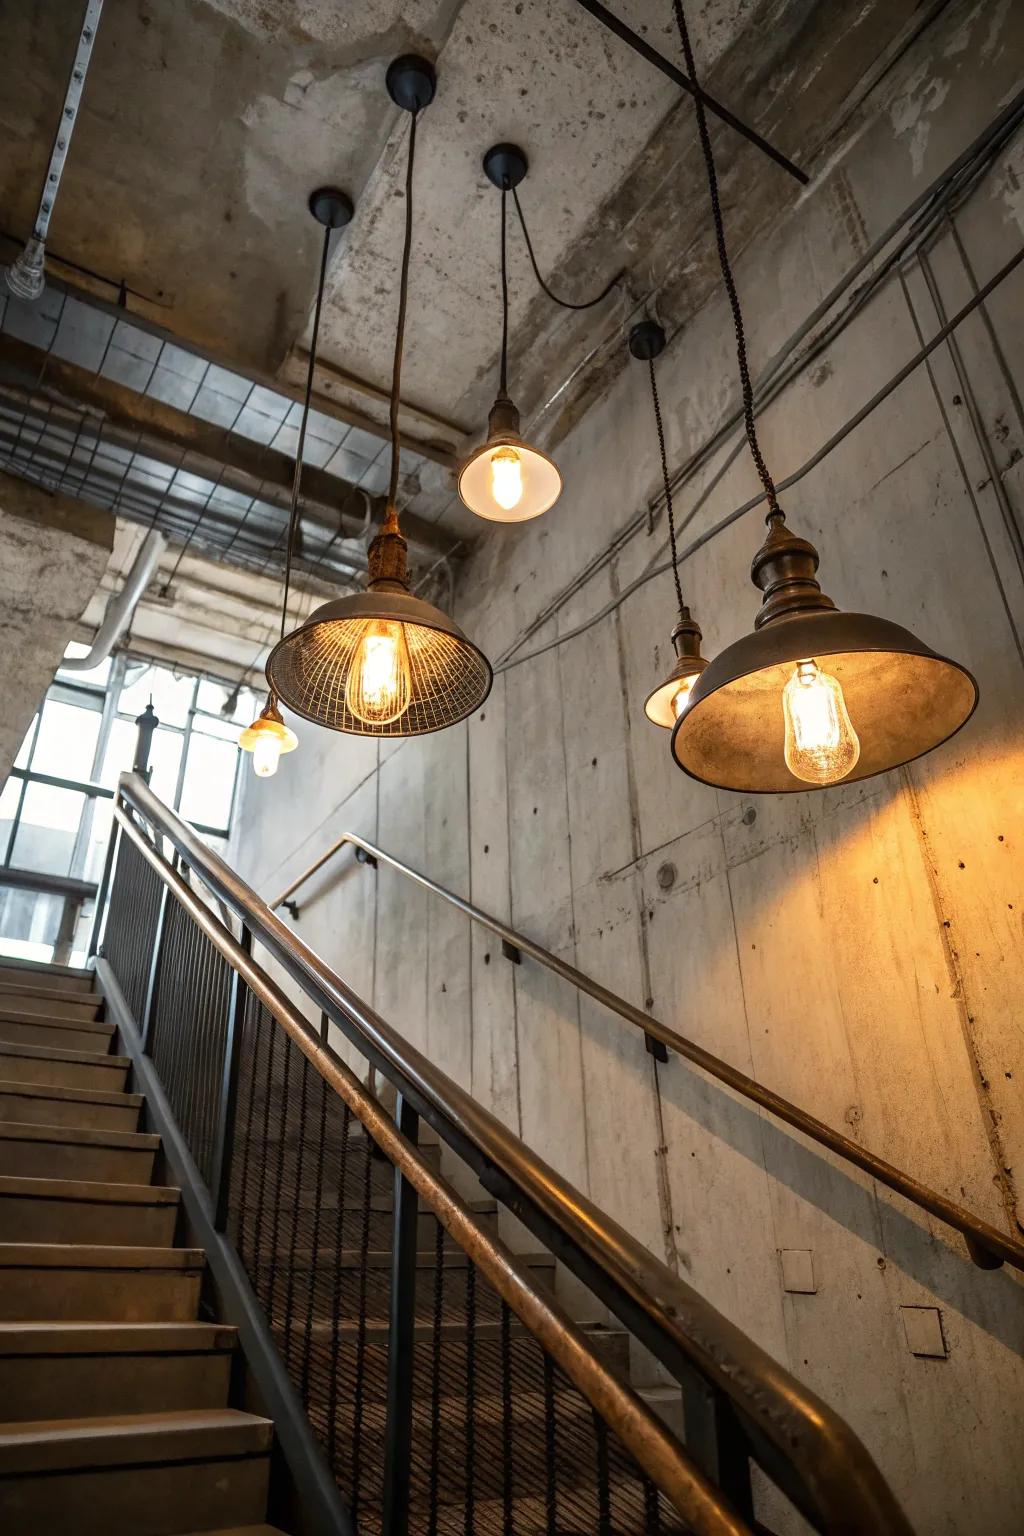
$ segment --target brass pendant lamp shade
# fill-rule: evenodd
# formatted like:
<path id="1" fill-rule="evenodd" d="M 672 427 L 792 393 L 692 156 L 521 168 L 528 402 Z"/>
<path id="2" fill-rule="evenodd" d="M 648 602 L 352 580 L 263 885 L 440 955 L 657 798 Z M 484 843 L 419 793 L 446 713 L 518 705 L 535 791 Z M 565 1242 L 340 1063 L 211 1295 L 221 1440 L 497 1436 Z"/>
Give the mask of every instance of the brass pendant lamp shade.
<path id="1" fill-rule="evenodd" d="M 549 510 L 558 499 L 562 488 L 562 477 L 553 460 L 541 451 L 525 442 L 521 436 L 519 411 L 507 396 L 499 395 L 489 415 L 487 440 L 465 462 L 459 473 L 458 492 L 463 504 L 478 516 L 494 522 L 515 523 L 531 520 Z"/>
<path id="2" fill-rule="evenodd" d="M 674 727 L 670 746 L 677 765 L 693 778 L 716 787 L 745 792 L 796 792 L 825 783 L 855 782 L 913 760 L 953 736 L 973 714 L 978 695 L 977 683 L 965 667 L 933 651 L 903 626 L 875 616 L 841 612 L 821 590 L 815 576 L 819 557 L 813 545 L 790 532 L 779 512 L 770 516 L 768 536 L 752 562 L 751 578 L 765 595 L 752 632 L 725 649 L 710 663 L 694 685 L 684 711 Z M 850 771 L 812 780 L 793 773 L 787 760 L 786 689 L 810 673 L 838 684 L 839 731 L 857 744 Z M 825 698 L 824 726 L 834 721 Z"/>
<path id="3" fill-rule="evenodd" d="M 327 602 L 313 612 L 303 625 L 279 642 L 267 661 L 267 674 L 272 688 L 296 714 L 329 728 L 358 735 L 398 737 L 426 734 L 457 723 L 482 704 L 490 691 L 493 672 L 484 656 L 443 611 L 413 596 L 408 589 L 405 565 L 406 547 L 393 510 L 369 550 L 370 578 L 368 591 Z M 385 655 L 384 685 L 354 687 L 359 656 L 375 645 Z M 395 673 L 394 684 L 388 671 L 389 662 Z"/>
<path id="4" fill-rule="evenodd" d="M 522 439 L 519 411 L 508 394 L 508 352 L 509 306 L 507 262 L 507 197 L 521 182 L 529 169 L 526 155 L 517 145 L 497 144 L 484 155 L 483 166 L 487 178 L 501 193 L 500 249 L 501 267 L 502 326 L 498 394 L 489 414 L 487 439 L 464 462 L 458 475 L 458 493 L 465 507 L 486 520 L 503 523 L 521 523 L 532 519 L 551 509 L 562 491 L 562 476 L 551 458 Z"/>
<path id="5" fill-rule="evenodd" d="M 652 724 L 671 729 L 682 711 L 697 680 L 709 664 L 700 652 L 702 633 L 698 624 L 691 616 L 689 608 L 684 605 L 681 617 L 674 628 L 671 637 L 677 660 L 666 678 L 647 696 L 644 707 L 646 716 Z"/>
<path id="6" fill-rule="evenodd" d="M 492 671 L 486 658 L 445 613 L 409 592 L 406 542 L 400 531 L 396 507 L 400 448 L 398 417 L 411 244 L 413 175 L 418 112 L 434 98 L 435 82 L 433 66 L 412 54 L 393 61 L 386 79 L 393 102 L 411 115 L 406 183 L 405 231 L 391 396 L 391 474 L 385 522 L 368 550 L 368 590 L 324 603 L 297 629 L 282 637 L 267 660 L 266 671 L 271 690 L 295 713 L 329 729 L 369 737 L 406 737 L 430 733 L 458 723 L 482 704 L 491 689 Z"/>

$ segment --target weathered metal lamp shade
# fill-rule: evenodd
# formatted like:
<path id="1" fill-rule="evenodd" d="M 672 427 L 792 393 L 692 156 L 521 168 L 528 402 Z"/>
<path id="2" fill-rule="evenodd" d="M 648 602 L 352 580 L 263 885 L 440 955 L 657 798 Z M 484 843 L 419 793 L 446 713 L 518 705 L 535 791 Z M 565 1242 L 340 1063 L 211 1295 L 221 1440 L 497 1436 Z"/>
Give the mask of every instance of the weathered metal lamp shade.
<path id="1" fill-rule="evenodd" d="M 266 705 L 254 722 L 242 731 L 239 737 L 239 747 L 252 754 L 254 772 L 259 777 L 272 777 L 276 772 L 280 756 L 294 750 L 298 745 L 298 738 L 284 722 L 272 693 Z"/>
<path id="2" fill-rule="evenodd" d="M 463 504 L 478 516 L 494 522 L 519 523 L 537 517 L 551 508 L 561 494 L 562 480 L 558 468 L 547 455 L 526 443 L 521 436 L 519 412 L 511 400 L 500 395 L 490 412 L 487 439 L 466 461 L 459 474 L 458 491 Z"/>
<path id="3" fill-rule="evenodd" d="M 389 509 L 388 519 L 369 549 L 370 579 L 368 591 L 328 602 L 315 610 L 301 627 L 284 637 L 272 651 L 265 670 L 272 690 L 295 713 L 326 728 L 363 736 L 404 737 L 429 733 L 458 723 L 484 702 L 491 688 L 492 672 L 486 657 L 441 610 L 409 593 L 406 576 L 406 543 L 398 531 L 394 509 Z"/>
<path id="4" fill-rule="evenodd" d="M 780 517 L 773 519 L 765 542 L 752 563 L 751 576 L 765 596 L 753 632 L 726 648 L 701 674 L 673 731 L 671 746 L 676 763 L 692 777 L 713 786 L 737 791 L 773 793 L 806 790 L 816 785 L 790 771 L 783 694 L 798 672 L 820 670 L 846 711 L 846 726 L 855 745 L 851 770 L 816 782 L 855 782 L 909 762 L 944 742 L 963 726 L 976 706 L 979 689 L 965 667 L 936 653 L 902 626 L 875 616 L 839 612 L 814 579 L 819 557 L 813 545 L 791 534 Z"/>
<path id="5" fill-rule="evenodd" d="M 698 678 L 708 665 L 700 650 L 702 634 L 688 607 L 684 607 L 681 618 L 673 630 L 671 636 L 677 659 L 668 675 L 647 697 L 644 707 L 647 718 L 655 725 L 666 728 L 672 728 L 683 709 Z"/>

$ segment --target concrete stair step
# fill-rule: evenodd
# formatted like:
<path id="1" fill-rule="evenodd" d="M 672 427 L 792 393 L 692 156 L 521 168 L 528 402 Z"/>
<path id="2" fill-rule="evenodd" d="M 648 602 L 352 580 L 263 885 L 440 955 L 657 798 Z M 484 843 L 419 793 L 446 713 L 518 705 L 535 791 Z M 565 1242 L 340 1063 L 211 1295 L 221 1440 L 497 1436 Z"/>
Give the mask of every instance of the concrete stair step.
<path id="1" fill-rule="evenodd" d="M 39 1046 L 58 1051 L 68 1050 L 105 1055 L 109 1053 L 114 1032 L 114 1026 L 98 1020 L 65 1018 L 40 1012 L 16 1011 L 6 1008 L 0 999 L 0 1042 L 22 1045 Z"/>
<path id="2" fill-rule="evenodd" d="M 261 1522 L 265 1513 L 273 1426 L 268 1420 L 230 1409 L 221 1409 L 4 1424 L 0 1430 L 0 1527 L 13 1533 L 61 1532 L 63 1536 L 108 1536 L 117 1531 L 135 1536 L 172 1536 L 185 1530 L 208 1531 Z"/>
<path id="3" fill-rule="evenodd" d="M 106 1182 L 145 1184 L 151 1180 L 155 1156 L 161 1139 L 152 1134 L 0 1122 L 0 1173 L 13 1176 L 56 1179 L 78 1178 Z"/>
<path id="4" fill-rule="evenodd" d="M 88 1021 L 97 1019 L 103 1007 L 103 999 L 100 994 L 56 987 L 29 985 L 0 981 L 0 1010 L 16 1014 L 39 1013 L 56 1018 Z"/>
<path id="5" fill-rule="evenodd" d="M 83 1089 L 95 1089 L 114 1094 L 124 1088 L 131 1058 L 97 1053 L 0 1042 L 0 1080 Z"/>
<path id="6" fill-rule="evenodd" d="M 0 1322 L 0 1401 L 5 1420 L 26 1421 L 223 1408 L 227 1402 L 232 1351 L 236 1348 L 236 1330 L 226 1326 L 202 1323 L 165 1324 Z"/>
<path id="7" fill-rule="evenodd" d="M 144 1099 L 142 1095 L 124 1092 L 0 1080 L 0 1120 L 15 1123 L 68 1126 L 85 1129 L 136 1131 Z"/>
<path id="8" fill-rule="evenodd" d="M 194 1322 L 205 1260 L 201 1250 L 151 1247 L 71 1244 L 25 1244 L 0 1242 L 0 1321 Z"/>
<path id="9" fill-rule="evenodd" d="M 96 986 L 95 973 L 80 968 L 46 964 L 27 960 L 18 960 L 7 957 L 0 962 L 0 983 L 29 986 L 33 988 L 54 989 L 79 993 L 94 993 Z"/>
<path id="10" fill-rule="evenodd" d="M 0 1241 L 13 1243 L 172 1247 L 180 1197 L 177 1189 L 154 1185 L 58 1178 L 40 1178 L 0 1175 Z"/>

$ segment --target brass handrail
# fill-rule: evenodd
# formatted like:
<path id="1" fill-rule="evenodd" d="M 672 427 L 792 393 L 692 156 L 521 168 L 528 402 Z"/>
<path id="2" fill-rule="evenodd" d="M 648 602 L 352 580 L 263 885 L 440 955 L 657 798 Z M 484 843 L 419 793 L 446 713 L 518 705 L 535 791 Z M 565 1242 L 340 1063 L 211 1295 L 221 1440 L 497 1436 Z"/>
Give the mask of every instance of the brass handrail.
<path id="1" fill-rule="evenodd" d="M 340 1024 L 368 1060 L 385 1073 L 423 1116 L 487 1180 L 494 1170 L 520 1197 L 512 1207 L 528 1223 L 534 1213 L 562 1238 L 555 1254 L 615 1310 L 617 1302 L 630 1316 L 650 1323 L 659 1342 L 660 1358 L 680 1375 L 693 1368 L 728 1400 L 746 1431 L 752 1454 L 791 1478 L 784 1488 L 818 1526 L 832 1536 L 911 1536 L 910 1526 L 868 1452 L 846 1422 L 603 1211 L 569 1183 L 382 1018 L 281 921 L 250 887 L 134 774 L 121 775 L 119 797 L 162 834 L 319 1008 Z"/>
<path id="2" fill-rule="evenodd" d="M 646 1034 L 848 1162 L 856 1166 L 961 1234 L 972 1262 L 983 1270 L 999 1269 L 1004 1262 L 1024 1272 L 1024 1245 L 907 1173 L 899 1169 L 631 1003 L 548 950 L 400 860 L 355 834 L 345 833 L 270 904 L 271 910 L 279 907 L 348 843 L 375 862 L 384 862 L 410 880 L 450 903 L 513 948 L 525 953 Z"/>
<path id="3" fill-rule="evenodd" d="M 668 1497 L 697 1536 L 752 1536 L 751 1529 L 731 1508 L 653 1411 L 601 1361 L 584 1334 L 555 1300 L 534 1282 L 527 1267 L 499 1240 L 486 1232 L 468 1205 L 428 1165 L 417 1147 L 400 1131 L 379 1102 L 371 1096 L 344 1062 L 311 1031 L 311 1026 L 223 923 L 217 918 L 118 804 L 113 814 L 127 836 L 211 944 L 220 952 L 328 1085 L 342 1098 L 383 1153 L 408 1182 L 506 1303 L 615 1432 L 645 1472 Z"/>

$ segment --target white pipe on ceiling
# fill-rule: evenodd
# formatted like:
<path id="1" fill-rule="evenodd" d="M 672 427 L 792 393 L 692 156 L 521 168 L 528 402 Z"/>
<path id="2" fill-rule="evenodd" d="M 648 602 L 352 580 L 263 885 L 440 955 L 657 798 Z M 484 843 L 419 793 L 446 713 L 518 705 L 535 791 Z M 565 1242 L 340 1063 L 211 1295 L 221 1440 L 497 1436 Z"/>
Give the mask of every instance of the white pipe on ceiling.
<path id="1" fill-rule="evenodd" d="M 154 575 L 167 543 L 165 536 L 159 531 L 151 530 L 142 542 L 121 591 L 109 599 L 104 616 L 96 632 L 89 652 L 84 657 L 64 659 L 61 664 L 61 671 L 89 671 L 105 661 L 114 647 L 128 631 L 137 606 Z"/>

